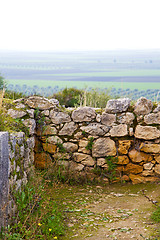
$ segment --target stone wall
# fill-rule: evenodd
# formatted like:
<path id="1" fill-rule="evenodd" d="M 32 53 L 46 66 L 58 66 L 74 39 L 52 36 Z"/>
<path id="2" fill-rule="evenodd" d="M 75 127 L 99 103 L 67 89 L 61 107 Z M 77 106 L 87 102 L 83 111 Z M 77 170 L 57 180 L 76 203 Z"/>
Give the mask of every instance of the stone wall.
<path id="1" fill-rule="evenodd" d="M 34 160 L 35 166 L 42 169 L 49 166 L 53 162 L 57 161 L 59 165 L 64 165 L 65 168 L 75 172 L 75 174 L 82 175 L 86 174 L 91 177 L 98 178 L 95 173 L 97 169 L 105 173 L 100 176 L 106 181 L 108 181 L 109 175 L 109 162 L 116 161 L 116 181 L 131 181 L 135 183 L 159 181 L 160 177 L 160 105 L 153 104 L 150 100 L 142 97 L 133 106 L 129 98 L 108 100 L 105 109 L 96 109 L 89 107 L 80 107 L 76 109 L 65 109 L 59 106 L 58 101 L 54 99 L 48 99 L 36 96 L 27 98 L 14 101 L 13 109 L 9 109 L 8 112 L 13 118 L 21 118 L 26 126 L 28 126 L 30 135 L 35 135 L 35 153 Z"/>

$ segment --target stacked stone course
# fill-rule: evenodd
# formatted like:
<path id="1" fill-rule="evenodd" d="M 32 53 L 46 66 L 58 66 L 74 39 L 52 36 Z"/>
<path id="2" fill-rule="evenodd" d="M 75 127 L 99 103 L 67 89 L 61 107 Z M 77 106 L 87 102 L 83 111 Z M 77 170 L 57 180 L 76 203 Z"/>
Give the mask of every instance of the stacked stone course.
<path id="1" fill-rule="evenodd" d="M 35 153 L 34 160 L 35 166 L 42 169 L 48 166 L 54 161 L 58 161 L 60 165 L 62 164 L 67 168 L 79 175 L 87 174 L 92 177 L 94 168 L 98 167 L 103 170 L 108 168 L 106 160 L 106 157 L 118 157 L 116 172 L 117 170 L 117 181 L 131 181 L 135 183 L 159 181 L 160 177 L 160 106 L 153 106 L 152 102 L 142 97 L 131 107 L 131 100 L 127 98 L 119 99 L 113 99 L 108 101 L 105 109 L 96 109 L 89 107 L 80 107 L 76 109 L 63 109 L 58 105 L 58 101 L 53 99 L 49 100 L 38 96 L 34 96 L 24 99 L 16 100 L 14 108 L 7 112 L 14 118 L 20 117 L 25 125 L 28 126 L 30 135 L 35 135 Z M 91 148 L 87 147 L 92 138 L 93 144 Z M 65 149 L 65 152 L 61 152 L 60 149 Z"/>

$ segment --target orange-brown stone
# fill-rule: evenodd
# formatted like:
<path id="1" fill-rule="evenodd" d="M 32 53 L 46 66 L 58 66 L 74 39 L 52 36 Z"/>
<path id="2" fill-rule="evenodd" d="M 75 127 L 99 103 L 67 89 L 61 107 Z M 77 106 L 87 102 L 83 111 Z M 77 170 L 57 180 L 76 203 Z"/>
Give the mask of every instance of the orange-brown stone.
<path id="1" fill-rule="evenodd" d="M 123 156 L 118 156 L 118 160 L 117 164 L 124 165 L 128 164 L 129 162 L 129 158 L 125 155 Z"/>
<path id="2" fill-rule="evenodd" d="M 143 151 L 147 153 L 160 153 L 160 144 L 150 143 L 141 143 L 140 147 L 141 151 Z"/>
<path id="3" fill-rule="evenodd" d="M 130 180 L 129 176 L 125 175 L 123 175 L 121 179 L 123 181 L 128 181 L 126 182 L 130 181 Z"/>
<path id="4" fill-rule="evenodd" d="M 136 184 L 150 182 L 154 182 L 159 181 L 159 178 L 155 177 L 145 177 L 138 175 L 130 174 L 129 176 L 133 184 Z"/>
<path id="5" fill-rule="evenodd" d="M 42 152 L 43 149 L 42 144 L 38 139 L 39 138 L 35 138 L 35 143 L 34 150 L 36 153 L 41 152 Z"/>
<path id="6" fill-rule="evenodd" d="M 156 162 L 160 164 L 160 155 L 155 155 L 154 158 Z"/>
<path id="7" fill-rule="evenodd" d="M 48 143 L 42 143 L 44 151 L 48 152 L 52 154 L 55 153 L 56 149 L 56 145 Z"/>
<path id="8" fill-rule="evenodd" d="M 133 141 L 130 140 L 119 140 L 119 145 L 118 152 L 121 154 L 127 154 L 128 152 L 129 147 L 130 149 L 131 143 Z"/>
<path id="9" fill-rule="evenodd" d="M 43 152 L 39 153 L 35 153 L 35 157 L 34 161 L 35 167 L 39 168 L 40 169 L 44 169 L 49 167 L 52 161 L 52 160 L 49 154 L 45 153 L 46 152 Z"/>
<path id="10" fill-rule="evenodd" d="M 154 159 L 153 158 L 152 156 L 142 152 L 137 151 L 137 150 L 134 149 L 130 151 L 129 154 L 129 158 L 130 158 L 132 162 L 137 163 L 143 162 L 142 161 L 146 163 L 146 162 L 150 162 Z"/>
<path id="11" fill-rule="evenodd" d="M 143 171 L 143 167 L 135 164 L 130 163 L 124 168 L 124 172 L 126 173 L 130 173 L 137 174 L 142 172 Z"/>

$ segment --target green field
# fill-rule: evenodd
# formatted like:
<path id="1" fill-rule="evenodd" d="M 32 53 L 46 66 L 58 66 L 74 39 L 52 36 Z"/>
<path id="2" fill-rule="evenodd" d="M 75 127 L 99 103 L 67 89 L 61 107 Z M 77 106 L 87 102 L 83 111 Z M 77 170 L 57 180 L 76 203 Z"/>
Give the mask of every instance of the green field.
<path id="1" fill-rule="evenodd" d="M 141 90 L 154 89 L 160 89 L 160 83 L 152 82 L 144 82 L 146 83 L 139 82 L 133 83 L 135 82 L 108 82 L 86 81 L 64 81 L 40 80 L 35 80 L 37 81 L 31 80 L 8 80 L 8 84 L 18 85 L 21 86 L 25 84 L 28 86 L 32 87 L 36 85 L 37 85 L 40 87 L 47 87 L 49 86 L 53 87 L 58 86 L 59 88 L 72 87 L 76 87 L 80 89 L 87 88 L 102 88 L 100 89 L 109 88 L 119 88 L 126 89 L 128 88 L 132 90 L 135 89 Z"/>

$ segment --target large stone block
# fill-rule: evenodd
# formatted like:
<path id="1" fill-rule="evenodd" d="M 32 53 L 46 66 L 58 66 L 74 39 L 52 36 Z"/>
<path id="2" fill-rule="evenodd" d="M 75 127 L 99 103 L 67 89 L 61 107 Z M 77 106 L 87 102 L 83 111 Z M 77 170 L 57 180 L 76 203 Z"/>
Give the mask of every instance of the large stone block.
<path id="1" fill-rule="evenodd" d="M 155 168 L 154 169 L 155 173 L 159 175 L 160 175 L 160 164 L 156 164 Z"/>
<path id="2" fill-rule="evenodd" d="M 102 136 L 106 134 L 109 130 L 109 129 L 108 127 L 101 124 L 95 123 L 91 123 L 87 126 L 83 126 L 80 128 L 81 130 L 86 132 L 87 133 L 93 136 Z"/>
<path id="3" fill-rule="evenodd" d="M 52 160 L 49 154 L 45 153 L 46 152 L 43 152 L 39 153 L 35 153 L 35 157 L 34 161 L 35 167 L 40 168 L 38 169 L 43 169 L 48 168 L 51 164 Z"/>
<path id="4" fill-rule="evenodd" d="M 147 124 L 160 124 L 160 112 L 156 113 L 151 113 L 147 115 L 144 116 L 144 122 Z"/>
<path id="5" fill-rule="evenodd" d="M 56 145 L 54 144 L 46 143 L 42 143 L 44 151 L 51 153 L 51 154 L 55 153 L 56 149 Z"/>
<path id="6" fill-rule="evenodd" d="M 63 143 L 63 141 L 57 136 L 50 136 L 52 137 L 48 137 L 45 141 L 47 141 L 47 142 L 52 144 Z"/>
<path id="7" fill-rule="evenodd" d="M 160 144 L 148 143 L 141 143 L 140 148 L 141 151 L 148 153 L 156 153 L 154 154 L 159 153 L 160 153 Z"/>
<path id="8" fill-rule="evenodd" d="M 86 166 L 94 166 L 95 162 L 95 160 L 89 155 L 81 153 L 74 153 L 73 156 L 75 161 L 82 164 Z"/>
<path id="9" fill-rule="evenodd" d="M 92 156 L 94 157 L 98 157 L 115 156 L 116 154 L 116 149 L 115 142 L 109 138 L 100 138 L 96 140 L 93 145 L 92 152 Z"/>
<path id="10" fill-rule="evenodd" d="M 70 142 L 67 142 L 63 144 L 63 146 L 67 152 L 73 152 L 77 151 L 78 147 L 78 145 Z"/>
<path id="11" fill-rule="evenodd" d="M 27 128 L 28 126 L 29 132 L 30 136 L 31 135 L 35 134 L 36 127 L 36 123 L 34 119 L 27 119 L 23 121 L 23 123 Z"/>
<path id="12" fill-rule="evenodd" d="M 73 122 L 68 122 L 70 123 L 65 123 L 65 124 L 61 130 L 59 131 L 58 135 L 65 135 L 72 136 L 76 129 L 77 129 L 77 125 Z"/>
<path id="13" fill-rule="evenodd" d="M 126 112 L 128 113 L 122 113 L 122 114 L 118 116 L 118 122 L 122 124 L 132 125 L 133 123 L 133 121 L 135 118 L 134 114 L 130 112 Z"/>
<path id="14" fill-rule="evenodd" d="M 115 114 L 103 113 L 102 112 L 101 120 L 102 124 L 109 126 L 112 126 L 116 121 L 116 115 Z"/>
<path id="15" fill-rule="evenodd" d="M 154 158 L 156 162 L 160 164 L 160 155 L 155 155 Z"/>
<path id="16" fill-rule="evenodd" d="M 125 155 L 121 156 L 118 156 L 118 160 L 117 164 L 124 165 L 128 164 L 129 162 L 129 158 Z"/>
<path id="17" fill-rule="evenodd" d="M 142 172 L 143 171 L 143 167 L 135 164 L 130 163 L 124 168 L 124 172 L 126 173 L 130 173 L 137 174 Z"/>
<path id="18" fill-rule="evenodd" d="M 107 102 L 106 109 L 105 108 L 106 113 L 118 113 L 127 111 L 127 110 L 130 105 L 131 100 L 128 98 L 122 98 L 118 99 L 112 99 Z"/>
<path id="19" fill-rule="evenodd" d="M 131 145 L 131 142 L 133 141 L 129 140 L 119 140 L 119 145 L 118 152 L 121 154 L 127 154 L 129 149 Z"/>
<path id="20" fill-rule="evenodd" d="M 134 110 L 135 114 L 138 115 L 144 115 L 149 114 L 152 110 L 153 106 L 152 101 L 147 99 L 143 97 L 142 97 L 138 99 L 135 105 Z"/>
<path id="21" fill-rule="evenodd" d="M 24 100 L 24 103 L 28 105 L 31 108 L 42 110 L 47 110 L 53 108 L 55 108 L 55 105 L 53 103 L 49 102 L 50 101 L 46 98 L 41 97 L 37 96 L 32 96 Z"/>
<path id="22" fill-rule="evenodd" d="M 21 118 L 25 116 L 26 114 L 27 116 L 27 113 L 23 111 L 17 110 L 9 109 L 7 113 L 9 115 L 13 118 L 16 119 L 17 118 Z"/>
<path id="23" fill-rule="evenodd" d="M 88 144 L 88 141 L 81 139 L 79 142 L 79 147 L 78 152 L 87 153 L 85 154 L 89 154 L 92 152 L 90 150 L 86 148 Z"/>
<path id="24" fill-rule="evenodd" d="M 50 112 L 50 118 L 53 123 L 56 124 L 66 123 L 71 121 L 71 119 L 68 113 L 64 112 L 59 112 L 52 110 Z"/>
<path id="25" fill-rule="evenodd" d="M 151 155 L 141 152 L 137 151 L 136 149 L 132 149 L 129 153 L 129 157 L 133 163 L 134 163 L 146 162 L 144 163 L 149 162 L 153 160 L 153 157 Z"/>
<path id="26" fill-rule="evenodd" d="M 156 139 L 160 137 L 160 130 L 159 130 L 155 127 L 149 126 L 145 126 L 137 125 L 135 131 L 135 137 L 141 139 L 149 140 Z"/>
<path id="27" fill-rule="evenodd" d="M 119 124 L 121 125 L 114 126 L 112 127 L 109 133 L 110 133 L 111 137 L 118 137 L 127 136 L 128 134 L 127 125 L 125 124 Z"/>
<path id="28" fill-rule="evenodd" d="M 77 108 L 77 109 L 73 111 L 72 116 L 73 121 L 76 122 L 82 122 L 86 121 L 88 122 L 93 120 L 93 118 L 94 120 L 96 116 L 95 109 L 90 107 L 81 107 Z"/>

